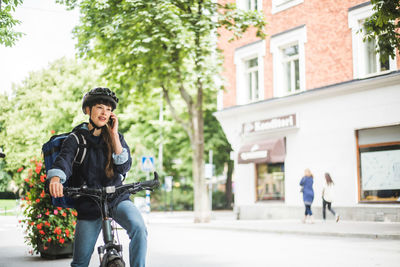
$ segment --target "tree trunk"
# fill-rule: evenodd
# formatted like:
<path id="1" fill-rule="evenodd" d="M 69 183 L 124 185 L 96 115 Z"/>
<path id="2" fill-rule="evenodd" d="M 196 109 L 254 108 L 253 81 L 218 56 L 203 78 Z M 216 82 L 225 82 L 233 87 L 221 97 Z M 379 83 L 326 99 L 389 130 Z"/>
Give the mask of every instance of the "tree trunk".
<path id="1" fill-rule="evenodd" d="M 193 169 L 194 191 L 194 223 L 202 223 L 209 222 L 211 217 L 211 213 L 208 194 L 207 187 L 205 180 L 204 165 L 204 131 L 203 133 L 204 122 L 203 113 L 196 110 L 193 115 L 193 140 L 192 144 L 193 158 Z"/>
<path id="2" fill-rule="evenodd" d="M 232 183 L 232 177 L 234 165 L 234 162 L 231 160 L 229 160 L 228 163 L 227 178 L 225 188 L 226 205 L 226 209 L 227 208 L 231 209 L 232 207 L 233 200 Z"/>

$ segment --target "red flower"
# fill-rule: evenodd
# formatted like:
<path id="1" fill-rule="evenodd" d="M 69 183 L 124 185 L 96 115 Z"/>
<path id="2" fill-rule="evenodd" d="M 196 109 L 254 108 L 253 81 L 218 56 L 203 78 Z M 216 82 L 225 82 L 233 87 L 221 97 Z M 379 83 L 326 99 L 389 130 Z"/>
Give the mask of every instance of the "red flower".
<path id="1" fill-rule="evenodd" d="M 48 209 L 45 214 L 46 215 L 48 216 L 50 213 Z"/>
<path id="2" fill-rule="evenodd" d="M 62 209 L 61 207 L 57 207 L 57 208 L 60 212 Z"/>
<path id="3" fill-rule="evenodd" d="M 41 198 L 45 197 L 45 193 L 43 189 L 40 195 Z"/>
<path id="4" fill-rule="evenodd" d="M 47 242 L 51 242 L 52 240 L 52 238 L 50 236 L 47 240 Z"/>
<path id="5" fill-rule="evenodd" d="M 43 249 L 46 250 L 49 248 L 47 246 L 43 246 Z"/>
<path id="6" fill-rule="evenodd" d="M 67 215 L 66 212 L 63 212 L 62 215 L 64 217 L 68 216 Z"/>
<path id="7" fill-rule="evenodd" d="M 51 134 L 55 134 L 55 130 L 51 130 Z"/>
<path id="8" fill-rule="evenodd" d="M 59 243 L 63 244 L 65 241 L 65 239 L 64 238 L 60 238 L 59 241 Z"/>
<path id="9" fill-rule="evenodd" d="M 47 221 L 45 222 L 45 226 L 50 227 L 51 224 Z"/>
<path id="10" fill-rule="evenodd" d="M 36 166 L 35 171 L 38 175 L 40 172 L 42 167 L 42 163 L 40 162 L 36 162 Z"/>
<path id="11" fill-rule="evenodd" d="M 41 223 L 37 225 L 37 229 L 40 229 L 38 230 L 42 229 L 43 224 Z"/>
<path id="12" fill-rule="evenodd" d="M 60 235 L 61 234 L 61 230 L 60 227 L 56 227 L 54 231 L 55 234 Z"/>
<path id="13" fill-rule="evenodd" d="M 39 203 L 40 201 L 40 199 L 36 199 L 36 203 Z"/>
<path id="14" fill-rule="evenodd" d="M 39 233 L 43 235 L 45 235 L 45 232 L 42 230 L 40 230 Z"/>
<path id="15" fill-rule="evenodd" d="M 29 183 L 29 178 L 25 178 L 24 181 L 28 183 Z"/>
<path id="16" fill-rule="evenodd" d="M 19 173 L 25 168 L 21 167 L 16 171 Z"/>
<path id="17" fill-rule="evenodd" d="M 65 231 L 66 236 L 69 237 L 70 236 L 70 232 L 67 228 Z"/>
<path id="18" fill-rule="evenodd" d="M 71 211 L 71 213 L 73 216 L 77 216 L 77 212 L 75 211 Z"/>
<path id="19" fill-rule="evenodd" d="M 45 182 L 45 178 L 46 176 L 45 175 L 41 175 L 40 177 L 40 181 L 43 182 Z"/>

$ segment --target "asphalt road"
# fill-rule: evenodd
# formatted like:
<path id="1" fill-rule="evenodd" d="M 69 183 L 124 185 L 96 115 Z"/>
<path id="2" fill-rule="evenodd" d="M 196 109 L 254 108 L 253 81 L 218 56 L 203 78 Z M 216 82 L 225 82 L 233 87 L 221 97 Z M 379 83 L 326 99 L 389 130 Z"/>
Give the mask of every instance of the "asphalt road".
<path id="1" fill-rule="evenodd" d="M 149 238 L 147 267 L 208 267 L 287 266 L 319 266 L 353 266 L 374 267 L 378 266 L 391 267 L 399 266 L 400 258 L 400 244 L 399 240 L 324 236 L 287 234 L 283 233 L 279 234 L 249 231 L 221 230 L 199 227 L 193 223 L 171 222 L 160 221 L 154 222 L 150 221 L 148 225 Z M 39 267 L 69 266 L 71 259 L 47 260 L 29 254 L 29 248 L 24 244 L 22 231 L 17 225 L 15 217 L 2 217 L 0 227 L 0 267 L 20 267 L 24 266 Z M 123 246 L 127 248 L 129 242 L 123 230 L 121 230 L 119 235 Z M 96 252 L 92 258 L 90 267 L 99 266 Z M 127 259 L 128 253 L 123 256 Z"/>

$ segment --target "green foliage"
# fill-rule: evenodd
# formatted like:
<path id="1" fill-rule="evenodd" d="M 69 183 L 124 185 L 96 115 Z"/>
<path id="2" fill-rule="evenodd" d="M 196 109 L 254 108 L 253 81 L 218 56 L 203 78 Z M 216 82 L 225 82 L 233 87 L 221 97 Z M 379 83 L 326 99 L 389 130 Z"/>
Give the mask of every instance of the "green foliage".
<path id="1" fill-rule="evenodd" d="M 105 64 L 107 77 L 120 87 L 120 94 L 134 102 L 139 96 L 141 101 L 149 103 L 160 94 L 160 88 L 164 88 L 174 106 L 184 106 L 177 113 L 184 123 L 190 120 L 191 112 L 185 105 L 195 104 L 200 108 L 203 103 L 203 94 L 205 103 L 215 102 L 215 93 L 220 87 L 216 85 L 217 76 L 220 72 L 221 58 L 216 52 L 215 36 L 218 28 L 224 27 L 231 31 L 238 37 L 251 26 L 255 26 L 260 37 L 265 37 L 264 30 L 265 23 L 261 14 L 253 11 L 238 11 L 232 4 L 221 5 L 213 1 L 169 1 L 165 0 L 145 1 L 103 1 L 83 0 L 78 3 L 75 1 L 59 0 L 71 7 L 79 7 L 82 14 L 80 24 L 74 31 L 78 41 L 78 46 L 80 54 L 97 60 Z M 178 103 L 184 99 L 185 106 Z"/>
<path id="2" fill-rule="evenodd" d="M 364 23 L 366 35 L 365 40 L 377 40 L 376 45 L 376 49 L 381 55 L 381 61 L 385 62 L 390 58 L 388 57 L 394 58 L 396 54 L 395 48 L 400 49 L 400 2 L 391 0 L 371 0 L 371 4 L 373 5 L 374 14 L 369 18 Z"/>
<path id="3" fill-rule="evenodd" d="M 22 32 L 16 32 L 13 28 L 18 24 L 20 24 L 20 21 L 13 18 L 12 14 L 15 10 L 17 6 L 22 4 L 23 0 L 2 0 L 0 3 L 0 45 L 5 45 L 3 46 L 9 47 L 13 46 L 18 39 L 22 36 Z"/>
<path id="4" fill-rule="evenodd" d="M 227 206 L 226 196 L 225 192 L 217 190 L 218 191 L 213 191 L 212 196 L 212 206 L 213 210 L 231 209 L 231 207 Z"/>
<path id="5" fill-rule="evenodd" d="M 194 198 L 193 190 L 192 186 L 188 185 L 174 186 L 171 192 L 165 192 L 164 190 L 160 190 L 156 194 L 152 194 L 151 199 L 151 209 L 158 211 L 174 211 L 193 210 Z"/>
<path id="6" fill-rule="evenodd" d="M 27 177 L 24 179 L 26 188 L 29 188 L 26 193 L 22 206 L 24 209 L 23 213 L 24 217 L 20 222 L 26 233 L 25 238 L 25 242 L 31 246 L 34 252 L 38 253 L 41 246 L 46 251 L 51 243 L 62 246 L 67 243 L 73 241 L 75 228 L 77 212 L 71 208 L 63 209 L 59 207 L 56 208 L 52 205 L 51 200 L 49 195 L 45 193 L 44 188 L 46 176 L 45 171 L 40 161 L 31 161 L 31 167 L 27 171 Z"/>
<path id="7" fill-rule="evenodd" d="M 3 191 L 7 191 L 9 182 L 11 181 L 12 177 L 9 172 L 8 172 L 4 170 L 5 166 L 5 162 L 1 160 L 0 161 L 0 192 Z"/>
<path id="8" fill-rule="evenodd" d="M 176 176 L 176 171 L 190 162 L 189 156 L 191 151 L 194 188 L 197 194 L 195 206 L 204 211 L 208 208 L 200 200 L 205 198 L 203 170 L 204 166 L 204 110 L 211 110 L 216 101 L 216 93 L 221 87 L 220 79 L 222 57 L 217 48 L 216 37 L 220 28 L 225 28 L 233 33 L 233 38 L 238 38 L 251 27 L 255 27 L 257 36 L 263 39 L 265 22 L 261 12 L 237 10 L 233 4 L 222 4 L 212 0 L 183 1 L 169 0 L 159 0 L 149 1 L 145 0 L 127 1 L 98 0 L 66 1 L 59 0 L 72 8 L 79 7 L 82 14 L 79 26 L 75 28 L 74 33 L 78 40 L 79 54 L 84 57 L 92 58 L 106 65 L 106 77 L 116 85 L 118 92 L 127 102 L 135 104 L 139 101 L 156 115 L 154 102 L 161 94 L 169 108 L 169 116 L 181 125 L 181 130 L 171 124 L 157 125 L 154 115 L 152 120 L 143 119 L 139 116 L 130 122 L 135 123 L 132 135 L 127 138 L 135 144 L 135 152 L 154 154 L 161 140 L 168 140 L 165 145 L 167 153 L 165 162 L 171 163 L 178 157 L 186 164 L 181 166 L 167 165 L 166 170 Z M 132 114 L 139 115 L 130 104 L 123 108 L 131 110 Z M 145 136 L 145 140 L 139 143 L 135 133 Z M 187 138 L 180 134 L 182 130 L 186 131 Z M 182 148 L 189 141 L 188 150 Z M 139 119 L 143 123 L 135 124 Z M 210 125 L 209 129 L 216 128 Z M 224 149 L 223 153 L 230 149 Z"/>
<path id="9" fill-rule="evenodd" d="M 93 62 L 80 61 L 61 59 L 52 63 L 49 68 L 36 72 L 32 72 L 14 92 L 12 98 L 0 97 L 0 108 L 2 112 L 0 116 L 0 145 L 6 154 L 4 171 L 15 173 L 18 168 L 28 166 L 31 159 L 35 159 L 40 154 L 42 144 L 46 142 L 52 135 L 70 131 L 75 126 L 86 119 L 81 110 L 81 101 L 83 94 L 92 88 L 100 84 L 104 86 L 105 82 L 99 77 L 102 71 L 98 65 Z M 14 180 L 17 184 L 21 184 L 23 180 L 17 175 Z"/>

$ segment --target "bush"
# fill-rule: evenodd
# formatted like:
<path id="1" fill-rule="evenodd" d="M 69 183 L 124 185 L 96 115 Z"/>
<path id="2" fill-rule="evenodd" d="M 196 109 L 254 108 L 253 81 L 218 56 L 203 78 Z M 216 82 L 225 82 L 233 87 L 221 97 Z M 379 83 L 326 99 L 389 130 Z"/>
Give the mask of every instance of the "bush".
<path id="1" fill-rule="evenodd" d="M 232 207 L 227 204 L 226 193 L 222 191 L 213 191 L 212 198 L 212 209 L 215 210 L 228 209 L 232 209 Z"/>
<path id="2" fill-rule="evenodd" d="M 39 253 L 39 249 L 47 250 L 50 245 L 63 246 L 73 241 L 75 228 L 77 212 L 72 209 L 56 207 L 53 206 L 49 195 L 44 192 L 46 175 L 45 171 L 40 161 L 32 160 L 31 162 L 34 168 L 29 168 L 27 171 L 27 178 L 24 179 L 25 185 L 28 189 L 26 196 L 22 198 L 23 202 L 21 205 L 24 209 L 23 214 L 26 219 L 20 220 L 21 225 L 25 231 L 25 242 L 33 248 L 32 254 L 34 252 Z"/>

